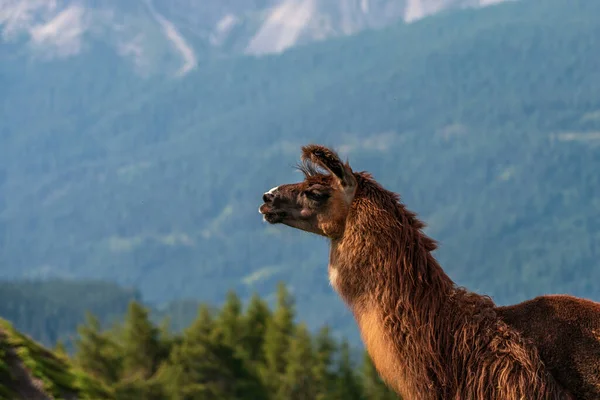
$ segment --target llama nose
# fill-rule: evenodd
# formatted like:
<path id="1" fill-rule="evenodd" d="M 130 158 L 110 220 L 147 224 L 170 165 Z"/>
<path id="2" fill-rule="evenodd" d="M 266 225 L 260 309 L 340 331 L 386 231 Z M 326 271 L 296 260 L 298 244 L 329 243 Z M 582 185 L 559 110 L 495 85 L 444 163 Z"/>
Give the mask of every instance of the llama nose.
<path id="1" fill-rule="evenodd" d="M 274 197 L 275 197 L 273 193 L 269 192 L 263 194 L 263 201 L 266 203 L 268 203 L 272 201 Z"/>
<path id="2" fill-rule="evenodd" d="M 275 197 L 275 193 L 276 193 L 279 187 L 275 187 L 271 189 L 268 192 L 264 193 L 263 197 L 263 201 L 266 203 L 268 203 L 272 201 Z"/>

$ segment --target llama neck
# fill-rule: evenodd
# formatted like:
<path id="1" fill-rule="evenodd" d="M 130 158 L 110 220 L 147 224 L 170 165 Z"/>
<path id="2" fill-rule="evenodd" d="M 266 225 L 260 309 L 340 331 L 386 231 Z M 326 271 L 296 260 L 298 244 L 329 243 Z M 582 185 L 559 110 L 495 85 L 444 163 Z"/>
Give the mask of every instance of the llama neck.
<path id="1" fill-rule="evenodd" d="M 455 293 L 455 284 L 441 267 L 431 253 L 436 247 L 435 242 L 422 233 L 423 224 L 409 211 L 399 204 L 395 204 L 394 212 L 387 211 L 370 203 L 358 201 L 348 222 L 343 238 L 331 242 L 330 255 L 330 273 L 334 286 L 350 306 L 356 306 L 368 299 L 376 302 L 386 308 L 394 308 L 384 310 L 404 318 L 409 318 L 417 325 L 429 323 L 431 318 L 439 314 L 442 308 Z"/>
<path id="2" fill-rule="evenodd" d="M 363 190 L 354 201 L 347 219 L 343 238 L 332 241 L 329 268 L 333 286 L 351 308 L 358 323 L 363 341 L 379 373 L 386 383 L 404 398 L 423 399 L 456 398 L 534 398 L 563 399 L 568 398 L 545 369 L 535 348 L 496 316 L 494 304 L 489 298 L 455 287 L 454 283 L 443 271 L 431 253 L 436 248 L 435 243 L 421 232 L 424 225 L 410 212 L 397 202 L 395 197 L 374 184 L 362 184 Z"/>
<path id="3" fill-rule="evenodd" d="M 444 272 L 430 252 L 435 248 L 435 243 L 421 232 L 423 224 L 399 204 L 396 214 L 370 204 L 363 204 L 358 201 L 353 218 L 349 219 L 344 237 L 337 241 L 332 242 L 330 256 L 330 273 L 333 285 L 352 310 L 357 320 L 365 345 L 383 378 L 400 393 L 409 396 L 426 392 L 445 383 L 438 381 L 447 367 L 441 363 L 442 356 L 439 352 L 441 348 L 450 348 L 461 318 L 466 317 L 461 305 L 469 295 L 455 289 L 454 283 Z M 388 213 L 387 218 L 382 218 L 382 213 Z"/>

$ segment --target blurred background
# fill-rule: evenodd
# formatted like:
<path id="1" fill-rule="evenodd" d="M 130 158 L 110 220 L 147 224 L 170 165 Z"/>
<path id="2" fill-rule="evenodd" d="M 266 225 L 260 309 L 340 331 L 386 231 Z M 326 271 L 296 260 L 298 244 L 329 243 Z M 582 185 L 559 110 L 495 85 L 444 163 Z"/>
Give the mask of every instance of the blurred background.
<path id="1" fill-rule="evenodd" d="M 265 389 L 284 398 L 359 398 L 353 384 L 372 388 L 366 399 L 390 396 L 356 375 L 363 348 L 353 318 L 327 282 L 327 241 L 283 226 L 266 225 L 257 211 L 263 192 L 276 185 L 303 179 L 294 169 L 303 144 L 314 142 L 336 148 L 357 171 L 367 170 L 428 224 L 426 232 L 441 244 L 435 255 L 456 283 L 491 296 L 499 304 L 515 303 L 543 293 L 567 293 L 600 301 L 600 1 L 583 0 L 0 0 L 0 317 L 13 324 L 2 332 L 21 332 L 63 355 L 119 398 L 200 398 L 242 398 L 231 393 L 205 397 L 220 390 L 207 376 L 244 382 L 244 393 Z M 324 388 L 300 395 L 290 389 L 310 375 L 315 389 L 332 385 L 349 393 L 329 396 Z M 200 359 L 223 364 L 220 374 L 207 366 L 181 368 Z M 313 372 L 297 372 L 296 361 Z"/>

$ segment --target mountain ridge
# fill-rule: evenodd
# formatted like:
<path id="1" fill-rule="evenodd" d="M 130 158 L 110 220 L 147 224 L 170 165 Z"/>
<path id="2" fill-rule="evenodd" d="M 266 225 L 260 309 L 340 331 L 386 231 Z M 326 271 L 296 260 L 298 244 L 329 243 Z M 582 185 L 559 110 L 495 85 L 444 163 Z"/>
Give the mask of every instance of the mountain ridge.
<path id="1" fill-rule="evenodd" d="M 213 2 L 198 6 L 186 1 L 140 0 L 128 3 L 63 0 L 50 2 L 38 0 L 0 0 L 0 30 L 3 41 L 26 40 L 30 55 L 39 62 L 56 58 L 63 59 L 78 56 L 88 56 L 95 40 L 107 43 L 140 75 L 145 76 L 158 74 L 179 77 L 205 64 L 208 58 L 245 54 L 250 55 L 278 54 L 293 47 L 333 37 L 351 35 L 366 29 L 375 29 L 387 26 L 399 20 L 411 22 L 447 9 L 466 7 L 482 7 L 500 2 L 505 0 L 407 0 L 402 2 L 359 0 L 339 0 L 335 2 L 319 0 L 272 0 L 264 2 Z"/>

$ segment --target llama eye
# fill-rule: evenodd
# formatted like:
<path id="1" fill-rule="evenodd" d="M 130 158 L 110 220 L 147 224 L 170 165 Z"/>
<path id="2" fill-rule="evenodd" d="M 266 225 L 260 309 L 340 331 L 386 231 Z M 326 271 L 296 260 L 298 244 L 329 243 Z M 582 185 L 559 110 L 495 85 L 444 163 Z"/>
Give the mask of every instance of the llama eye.
<path id="1" fill-rule="evenodd" d="M 305 196 L 313 200 L 323 200 L 329 197 L 329 194 L 315 191 L 308 190 L 304 192 L 304 194 Z"/>

